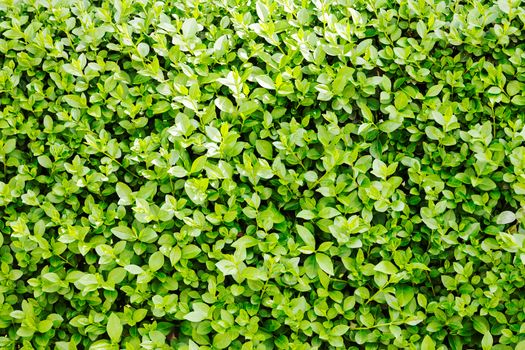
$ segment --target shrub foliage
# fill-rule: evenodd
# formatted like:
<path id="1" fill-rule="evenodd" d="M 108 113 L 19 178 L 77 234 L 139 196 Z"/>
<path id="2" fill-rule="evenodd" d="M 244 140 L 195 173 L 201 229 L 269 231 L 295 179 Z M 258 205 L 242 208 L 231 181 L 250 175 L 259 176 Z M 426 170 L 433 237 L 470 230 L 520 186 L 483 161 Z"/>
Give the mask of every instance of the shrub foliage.
<path id="1" fill-rule="evenodd" d="M 4 349 L 399 349 L 525 349 L 525 209 L 525 8 L 520 0 L 282 0 L 194 0 L 174 1 L 2 0 L 0 6 L 0 348 Z"/>

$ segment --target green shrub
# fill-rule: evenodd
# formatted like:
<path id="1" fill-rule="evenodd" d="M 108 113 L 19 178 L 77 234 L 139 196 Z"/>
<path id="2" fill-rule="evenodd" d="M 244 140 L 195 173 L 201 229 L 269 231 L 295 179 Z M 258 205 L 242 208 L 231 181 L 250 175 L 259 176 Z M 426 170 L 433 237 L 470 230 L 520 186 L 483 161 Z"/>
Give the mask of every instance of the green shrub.
<path id="1" fill-rule="evenodd" d="M 192 0 L 174 1 L 2 0 L 0 6 L 0 349 L 410 349 L 418 350 L 449 349 L 525 349 L 525 8 L 520 0 L 479 1 L 417 0 Z"/>

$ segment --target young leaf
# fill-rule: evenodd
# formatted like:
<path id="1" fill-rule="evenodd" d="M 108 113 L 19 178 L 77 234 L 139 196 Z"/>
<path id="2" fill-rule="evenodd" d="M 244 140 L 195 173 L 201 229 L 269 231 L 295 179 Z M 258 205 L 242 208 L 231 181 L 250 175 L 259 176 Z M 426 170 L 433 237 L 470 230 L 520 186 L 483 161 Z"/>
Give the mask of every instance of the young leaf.
<path id="1" fill-rule="evenodd" d="M 496 223 L 499 225 L 505 225 L 514 222 L 516 219 L 516 217 L 514 213 L 509 211 L 504 211 L 497 216 Z"/>
<path id="2" fill-rule="evenodd" d="M 298 234 L 306 245 L 307 246 L 315 249 L 316 244 L 315 239 L 313 235 L 308 229 L 301 225 L 297 224 L 296 226 Z"/>
<path id="3" fill-rule="evenodd" d="M 112 312 L 108 318 L 106 329 L 108 335 L 113 343 L 117 343 L 120 341 L 123 329 L 123 327 L 120 319 L 116 314 Z"/>
<path id="4" fill-rule="evenodd" d="M 492 349 L 493 345 L 493 338 L 490 332 L 488 332 L 484 334 L 484 335 L 481 342 L 482 348 L 484 350 L 488 350 Z"/>
<path id="5" fill-rule="evenodd" d="M 152 271 L 156 271 L 158 270 L 163 266 L 164 262 L 164 256 L 159 250 L 151 255 L 149 259 L 148 264 L 151 270 Z"/>
<path id="6" fill-rule="evenodd" d="M 390 274 L 394 274 L 398 272 L 398 268 L 393 264 L 389 261 L 387 261 L 386 260 L 378 263 L 374 268 L 374 270 L 380 272 L 390 275 Z"/>
<path id="7" fill-rule="evenodd" d="M 316 260 L 320 268 L 329 275 L 333 276 L 334 274 L 333 262 L 332 262 L 331 258 L 326 255 L 322 253 L 317 253 L 315 254 Z"/>
<path id="8" fill-rule="evenodd" d="M 194 311 L 190 312 L 184 316 L 184 320 L 185 319 L 192 322 L 200 322 L 207 318 L 208 316 L 209 307 L 207 304 L 203 303 L 194 303 L 193 306 Z"/>
<path id="9" fill-rule="evenodd" d="M 421 350 L 435 350 L 436 348 L 435 342 L 433 340 L 429 335 L 426 335 L 423 340 L 421 344 Z"/>

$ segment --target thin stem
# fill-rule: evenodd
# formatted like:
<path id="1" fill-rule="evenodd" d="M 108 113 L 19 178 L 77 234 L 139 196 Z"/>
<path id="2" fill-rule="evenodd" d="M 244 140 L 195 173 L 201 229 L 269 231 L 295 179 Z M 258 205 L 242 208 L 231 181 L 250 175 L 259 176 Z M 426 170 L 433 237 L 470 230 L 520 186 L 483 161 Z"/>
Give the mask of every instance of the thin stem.
<path id="1" fill-rule="evenodd" d="M 306 171 L 307 170 L 302 161 L 292 149 L 287 144 L 287 151 L 290 152 L 291 156 L 292 154 L 293 156 L 301 167 Z"/>
<path id="2" fill-rule="evenodd" d="M 379 293 L 383 292 L 384 288 L 385 287 L 381 287 L 378 291 L 371 296 L 365 303 L 365 305 L 369 304 L 369 302 L 373 300 Z M 389 284 L 388 283 L 386 284 L 385 285 L 385 286 Z"/>
<path id="3" fill-rule="evenodd" d="M 76 266 L 75 266 L 66 259 L 59 254 L 54 254 L 57 256 L 62 260 L 69 265 L 74 268 L 76 268 Z"/>
<path id="4" fill-rule="evenodd" d="M 102 153 L 113 161 L 115 162 L 122 168 L 131 175 L 137 178 L 141 178 L 138 175 L 132 172 L 124 166 L 123 165 L 120 161 L 113 157 L 105 151 L 101 151 L 101 153 Z"/>
<path id="5" fill-rule="evenodd" d="M 429 282 L 430 282 L 429 284 L 431 288 L 433 296 L 436 296 L 432 281 L 428 272 L 429 271 L 425 271 L 425 273 Z"/>
<path id="6" fill-rule="evenodd" d="M 409 320 L 401 320 L 399 321 L 393 321 L 393 322 L 377 324 L 369 327 L 350 327 L 351 330 L 367 330 L 382 327 L 394 325 L 398 325 L 406 323 Z"/>
<path id="7" fill-rule="evenodd" d="M 325 173 L 317 180 L 311 185 L 310 189 L 312 189 L 318 185 L 323 181 L 325 177 L 329 175 L 333 169 L 332 167 L 331 169 L 327 170 L 325 170 Z"/>

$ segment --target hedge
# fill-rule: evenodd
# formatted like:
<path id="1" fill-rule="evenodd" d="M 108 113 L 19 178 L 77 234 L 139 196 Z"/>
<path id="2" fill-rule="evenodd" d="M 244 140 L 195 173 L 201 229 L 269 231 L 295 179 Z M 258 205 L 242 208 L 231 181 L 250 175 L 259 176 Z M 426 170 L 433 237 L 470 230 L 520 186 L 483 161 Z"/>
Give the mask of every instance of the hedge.
<path id="1" fill-rule="evenodd" d="M 525 6 L 521 0 L 164 0 L 2 0 L 0 6 L 0 349 L 258 349 L 300 349 L 525 350 Z"/>

